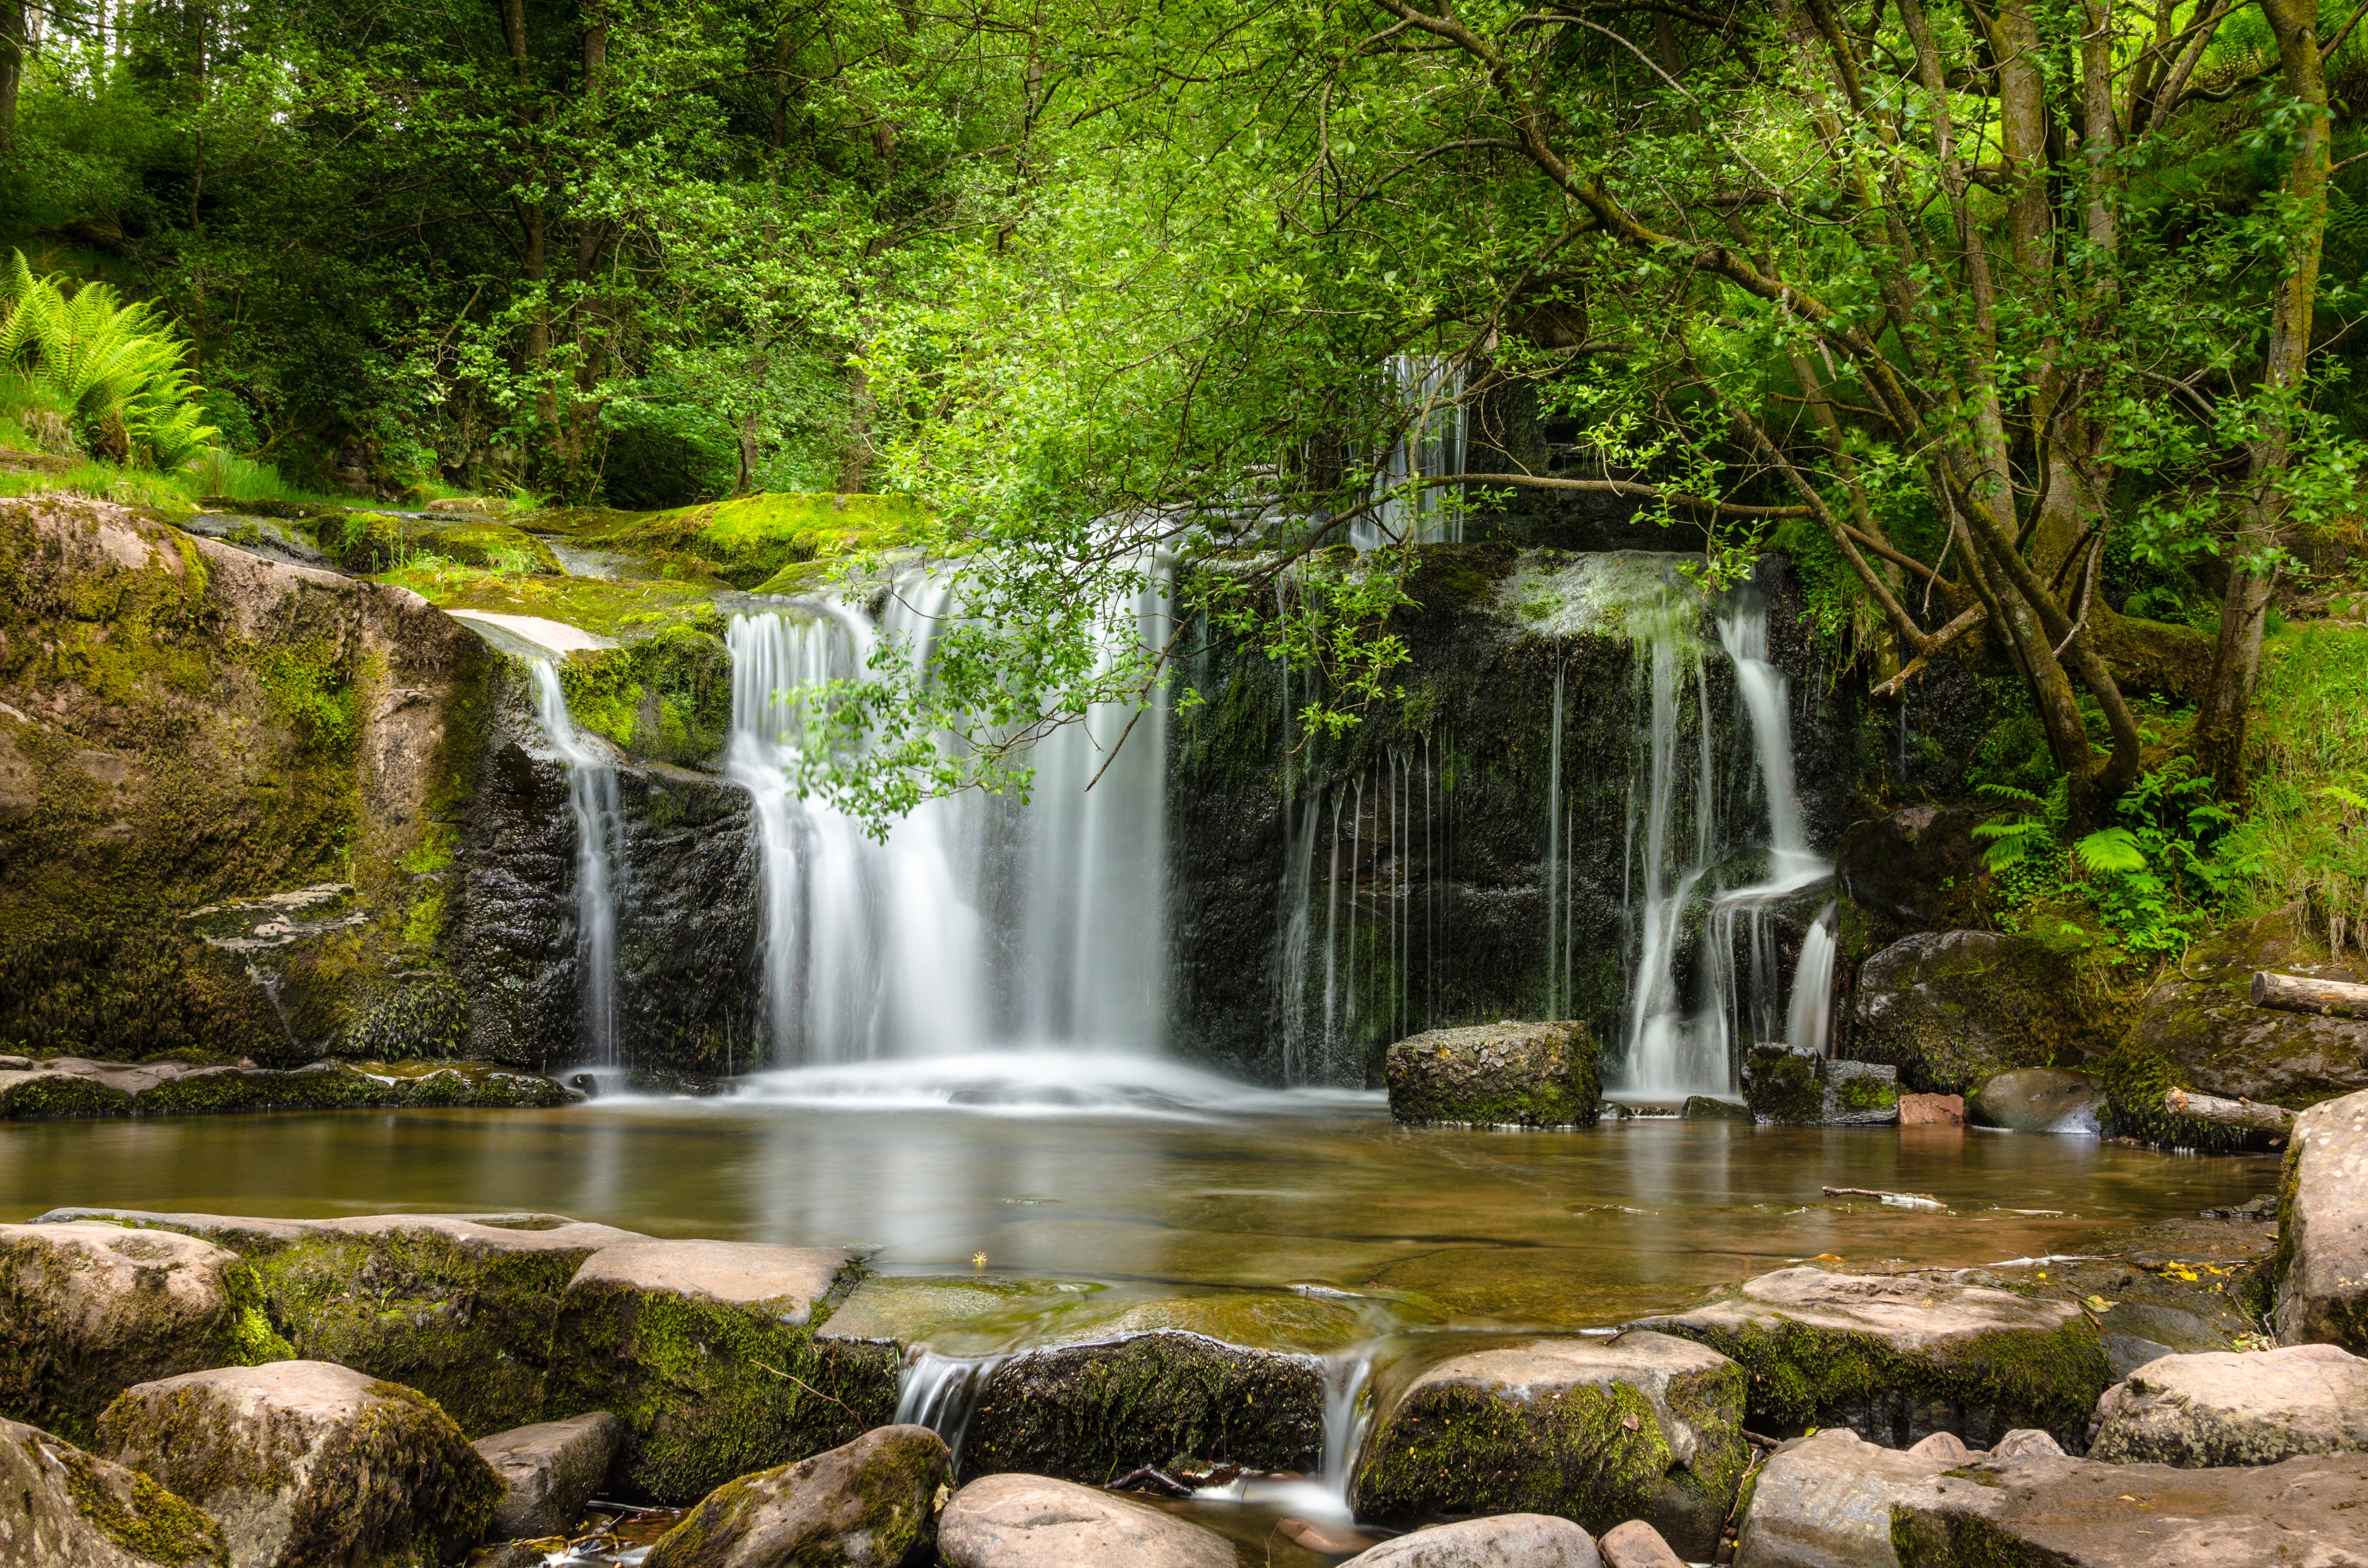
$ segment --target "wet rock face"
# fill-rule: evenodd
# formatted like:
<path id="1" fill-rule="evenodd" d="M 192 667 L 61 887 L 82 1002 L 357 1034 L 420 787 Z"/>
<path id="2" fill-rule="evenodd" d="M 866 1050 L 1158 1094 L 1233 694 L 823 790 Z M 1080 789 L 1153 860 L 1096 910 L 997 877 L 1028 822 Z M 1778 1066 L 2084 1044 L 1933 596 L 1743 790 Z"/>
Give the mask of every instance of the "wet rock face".
<path id="1" fill-rule="evenodd" d="M 932 1561 L 939 1513 L 951 1492 L 951 1459 L 944 1443 L 928 1428 L 910 1425 L 880 1427 L 838 1449 L 785 1466 L 736 1479 L 711 1494 L 676 1528 L 652 1547 L 643 1568 L 768 1568 L 793 1562 L 801 1568 L 896 1568 Z"/>
<path id="2" fill-rule="evenodd" d="M 2295 1119 L 2281 1195 L 2277 1292 L 2273 1318 L 2280 1339 L 2287 1344 L 2327 1343 L 2368 1355 L 2368 1091 L 2316 1106 Z"/>
<path id="3" fill-rule="evenodd" d="M 2133 1047 L 2168 1058 L 2180 1085 L 2225 1097 L 2241 1097 L 2294 1108 L 2368 1087 L 2368 1020 L 2319 1017 L 2252 1006 L 2249 993 L 2252 974 L 2260 969 L 2347 982 L 2367 978 L 2355 966 L 2328 962 L 2324 947 L 2305 929 L 2296 905 L 2213 936 L 2166 974 L 2146 995 L 2127 1038 Z"/>
<path id="4" fill-rule="evenodd" d="M 1587 1531 L 1567 1519 L 1535 1514 L 1509 1514 L 1424 1528 L 1377 1545 L 1349 1560 L 1344 1568 L 1598 1568 L 1608 1560 Z M 1633 1564 L 1613 1563 L 1611 1568 L 1655 1568 L 1641 1561 Z"/>
<path id="5" fill-rule="evenodd" d="M 2368 1540 L 2357 1517 L 2361 1498 L 2368 1494 L 2368 1454 L 2296 1458 L 2271 1466 L 2198 1470 L 2065 1459 L 1976 1460 L 1918 1485 L 1895 1504 L 1893 1531 L 1902 1562 L 1919 1568 L 1992 1568 L 1996 1564 L 2065 1564 L 2078 1568 L 2350 1568 L 2368 1559 Z"/>
<path id="6" fill-rule="evenodd" d="M 1787 1125 L 1834 1126 L 1884 1125 L 1898 1120 L 1897 1071 L 1888 1065 L 1823 1058 L 1811 1047 L 1752 1046 L 1745 1052 L 1743 1072 L 1745 1104 L 1758 1119 Z"/>
<path id="7" fill-rule="evenodd" d="M 417 1392 L 328 1363 L 291 1360 L 265 1367 L 203 1371 L 134 1386 L 110 1406 L 99 1423 L 100 1449 L 117 1462 L 142 1471 L 214 1517 L 239 1568 L 308 1568 L 324 1563 L 454 1561 L 482 1535 L 504 1490 L 501 1482 L 437 1405 Z"/>
<path id="8" fill-rule="evenodd" d="M 564 1421 L 539 1423 L 480 1438 L 472 1446 L 501 1478 L 507 1490 L 495 1511 L 489 1532 L 496 1540 L 572 1535 L 586 1502 L 595 1494 L 625 1439 L 623 1424 L 607 1412 L 596 1412 Z"/>
<path id="9" fill-rule="evenodd" d="M 82 1450 L 43 1430 L 0 1418 L 0 1496 L 6 1498 L 6 1525 L 0 1525 L 0 1568 L 232 1568 L 221 1528 L 210 1517 L 143 1475 Z"/>
<path id="10" fill-rule="evenodd" d="M 1937 1432 L 1953 1432 L 1978 1447 L 2019 1426 L 2047 1430 L 2069 1449 L 2081 1443 L 2096 1400 L 2113 1381 L 2100 1332 L 2072 1301 L 2025 1300 L 1976 1271 L 1852 1277 L 1803 1266 L 1758 1277 L 1713 1304 L 1640 1325 L 1707 1345 L 1741 1364 L 1748 1374 L 1753 1429 L 1770 1433 L 1842 1425 L 1900 1448 Z"/>
<path id="11" fill-rule="evenodd" d="M 1964 1461 L 1968 1455 L 1961 1443 L 1926 1443 L 1912 1450 L 1887 1449 L 1865 1442 L 1847 1428 L 1832 1427 L 1782 1444 L 1757 1471 L 1736 1545 L 1735 1568 L 1900 1568 L 1891 1542 L 1891 1505 L 1920 1483 Z"/>
<path id="12" fill-rule="evenodd" d="M 1594 1044 L 1584 1023 L 1520 1024 L 1509 1022 L 1429 1031 L 1392 1044 L 1387 1054 L 1387 1077 L 1392 1114 L 1398 1121 L 1427 1125 L 1590 1127 L 1599 1119 L 1602 1102 Z"/>
<path id="13" fill-rule="evenodd" d="M 2088 1457 L 2115 1463 L 2154 1463 L 2192 1468 L 2273 1463 L 2296 1455 L 2368 1450 L 2368 1363 L 2332 1345 L 2308 1345 L 2260 1353 L 2214 1353 L 2172 1356 L 2151 1362 L 2106 1392 L 2100 1403 Z"/>
<path id="14" fill-rule="evenodd" d="M 324 1061 L 289 1069 L 238 1066 L 192 1066 L 178 1062 L 129 1064 L 78 1058 L 51 1058 L 22 1070 L 0 1070 L 0 1120 L 130 1115 L 189 1115 L 275 1110 L 467 1107 L 484 1108 L 561 1106 L 580 1097 L 550 1078 L 478 1062 Z"/>
<path id="15" fill-rule="evenodd" d="M 0 1415 L 27 1421 L 72 1439 L 90 1441 L 99 1415 L 117 1395 L 133 1383 L 214 1367 L 288 1358 L 290 1348 L 271 1330 L 256 1273 L 234 1252 L 193 1236 L 94 1222 L 0 1226 Z"/>
<path id="16" fill-rule="evenodd" d="M 987 1379 L 964 1436 L 962 1461 L 965 1476 L 1020 1471 L 1098 1483 L 1179 1455 L 1259 1471 L 1316 1471 L 1322 1456 L 1325 1387 L 1321 1362 L 1310 1356 L 1252 1348 L 1179 1330 L 1162 1329 L 1085 1344 L 1025 1351 L 999 1364 Z"/>
<path id="17" fill-rule="evenodd" d="M 1975 1125 L 2027 1133 L 2098 1132 L 2107 1108 L 2103 1084 L 2098 1074 L 2045 1068 L 2031 1068 L 2000 1074 L 1984 1083 L 1970 1098 L 1969 1108 Z"/>
<path id="18" fill-rule="evenodd" d="M 1643 1517 L 1689 1559 L 1710 1556 L 1745 1468 L 1743 1369 L 1702 1346 L 1660 1334 L 1633 1331 L 1611 1340 L 1550 1340 L 1457 1357 L 1424 1371 L 1381 1408 L 1352 1479 L 1350 1500 L 1360 1517 L 1405 1519 L 1469 1513 L 1530 1512 L 1557 1514 L 1595 1530 Z"/>
<path id="19" fill-rule="evenodd" d="M 1842 835 L 1837 853 L 1837 879 L 1846 896 L 1876 919 L 1907 930 L 1930 930 L 1961 924 L 1977 912 L 1976 896 L 1985 875 L 1980 846 L 1970 832 L 1987 813 L 1952 807 L 1918 806 L 1902 809 L 1884 818 L 1852 824 Z"/>
<path id="20" fill-rule="evenodd" d="M 2091 1024 L 2069 1000 L 2075 994 L 2070 968 L 2061 957 L 2028 938 L 1975 929 L 1914 933 L 1878 951 L 1860 967 L 1850 1050 L 1857 1057 L 1897 1067 L 1903 1085 L 1920 1093 L 1966 1094 L 1998 1073 L 2100 1054 L 2114 1043 L 2108 1030 Z"/>
<path id="21" fill-rule="evenodd" d="M 1227 1540 L 1186 1520 L 1095 1488 L 1032 1475 L 1007 1474 L 985 1477 L 964 1485 L 947 1506 L 939 1522 L 939 1554 L 946 1568 L 1100 1568 L 1119 1562 L 1133 1568 L 1237 1568 L 1235 1552 Z"/>

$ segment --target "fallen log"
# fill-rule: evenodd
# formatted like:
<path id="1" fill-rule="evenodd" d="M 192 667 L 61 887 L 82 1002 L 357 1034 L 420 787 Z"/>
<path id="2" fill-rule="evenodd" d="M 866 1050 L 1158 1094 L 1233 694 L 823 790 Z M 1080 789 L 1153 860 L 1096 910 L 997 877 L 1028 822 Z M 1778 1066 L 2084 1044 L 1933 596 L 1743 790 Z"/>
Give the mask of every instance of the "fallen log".
<path id="1" fill-rule="evenodd" d="M 2281 1107 L 2243 1098 L 2227 1099 L 2173 1087 L 2165 1092 L 2165 1108 L 2169 1114 L 2282 1135 L 2289 1131 L 2294 1113 Z"/>
<path id="2" fill-rule="evenodd" d="M 2251 982 L 2250 997 L 2253 1006 L 2315 1015 L 2368 1018 L 2368 984 L 2257 971 Z"/>

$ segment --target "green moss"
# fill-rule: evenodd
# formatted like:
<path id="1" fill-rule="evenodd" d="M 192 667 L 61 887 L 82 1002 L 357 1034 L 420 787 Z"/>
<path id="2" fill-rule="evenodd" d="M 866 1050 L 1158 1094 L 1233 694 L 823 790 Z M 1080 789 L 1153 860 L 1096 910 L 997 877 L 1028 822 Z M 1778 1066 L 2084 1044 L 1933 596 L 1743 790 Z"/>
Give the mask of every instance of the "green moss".
<path id="1" fill-rule="evenodd" d="M 2180 1085 L 2176 1070 L 2167 1056 L 2134 1042 L 2126 1042 L 2099 1064 L 2108 1108 L 2108 1132 L 2161 1146 L 2219 1153 L 2265 1146 L 2268 1135 L 2248 1130 L 2169 1114 L 2165 1106 L 2166 1092 Z"/>
<path id="2" fill-rule="evenodd" d="M 195 1563 L 228 1568 L 229 1557 L 220 1528 L 211 1517 L 164 1488 L 144 1473 L 130 1472 L 130 1498 L 123 1497 L 103 1476 L 91 1455 L 63 1445 L 53 1451 L 64 1469 L 68 1494 L 85 1520 L 125 1551 L 171 1568 Z M 28 1439 L 28 1446 L 38 1454 L 40 1439 Z"/>
<path id="3" fill-rule="evenodd" d="M 0 1089 L 0 1119 L 14 1120 L 64 1119 L 130 1114 L 133 1105 L 131 1095 L 74 1074 L 44 1073 Z"/>
<path id="4" fill-rule="evenodd" d="M 1780 1047 L 1755 1046 L 1747 1052 L 1743 1094 L 1749 1110 L 1759 1119 L 1789 1124 L 1814 1124 L 1825 1118 L 1825 1088 L 1818 1076 L 1814 1056 Z"/>
<path id="5" fill-rule="evenodd" d="M 268 1294 L 253 1264 L 242 1263 L 224 1271 L 223 1281 L 228 1305 L 223 1334 L 227 1365 L 256 1365 L 295 1358 L 295 1350 L 275 1329 L 268 1312 Z"/>
<path id="6" fill-rule="evenodd" d="M 1897 1092 L 1896 1083 L 1870 1075 L 1861 1075 L 1842 1079 L 1836 1090 L 1837 1100 L 1843 1108 L 1850 1110 L 1869 1110 L 1896 1108 Z"/>

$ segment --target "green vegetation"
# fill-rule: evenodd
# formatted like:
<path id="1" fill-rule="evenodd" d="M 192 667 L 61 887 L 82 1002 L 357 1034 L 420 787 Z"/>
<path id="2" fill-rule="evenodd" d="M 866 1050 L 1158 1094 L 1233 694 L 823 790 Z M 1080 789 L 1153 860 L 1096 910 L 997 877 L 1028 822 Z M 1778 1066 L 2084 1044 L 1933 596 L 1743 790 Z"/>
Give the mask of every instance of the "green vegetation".
<path id="1" fill-rule="evenodd" d="M 92 281 L 69 290 L 59 276 L 36 277 L 20 251 L 0 290 L 0 365 L 19 372 L 66 424 L 66 432 L 85 449 L 160 470 L 175 470 L 220 431 L 206 423 L 186 360 L 187 349 L 147 302 L 125 303 L 108 283 Z"/>

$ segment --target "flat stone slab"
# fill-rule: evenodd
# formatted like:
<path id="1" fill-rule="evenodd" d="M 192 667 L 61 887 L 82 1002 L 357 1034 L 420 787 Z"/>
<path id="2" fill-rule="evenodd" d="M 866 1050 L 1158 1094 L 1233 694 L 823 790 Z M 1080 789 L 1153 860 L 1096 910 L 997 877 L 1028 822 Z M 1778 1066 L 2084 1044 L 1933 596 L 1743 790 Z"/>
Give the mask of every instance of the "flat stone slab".
<path id="1" fill-rule="evenodd" d="M 2154 1463 L 2193 1468 L 2270 1464 L 2296 1455 L 2368 1450 L 2368 1362 L 2331 1345 L 2308 1345 L 2265 1352 L 2173 1355 L 2150 1362 L 2102 1395 L 2088 1457 L 2105 1461 Z"/>
<path id="2" fill-rule="evenodd" d="M 1233 1544 L 1212 1531 L 1148 1506 L 1093 1488 L 1034 1475 L 1000 1474 L 972 1482 L 954 1495 L 939 1519 L 939 1555 L 946 1568 L 1103 1568 L 1122 1563 L 1128 1568 L 1238 1568 Z"/>
<path id="3" fill-rule="evenodd" d="M 1399 1121 L 1427 1125 L 1548 1127 L 1592 1127 L 1600 1116 L 1602 1103 L 1596 1049 L 1584 1022 L 1520 1023 L 1506 1022 L 1433 1030 L 1404 1039 L 1388 1047 L 1385 1068 L 1392 1115 Z"/>
<path id="4" fill-rule="evenodd" d="M 1592 1530 L 1644 1518 L 1689 1558 L 1711 1555 L 1746 1466 L 1744 1370 L 1726 1358 L 1691 1341 L 1652 1332 L 1630 1331 L 1612 1339 L 1547 1338 L 1458 1356 L 1428 1369 L 1383 1401 L 1351 1481 L 1350 1502 L 1359 1517 L 1413 1519 L 1465 1514 L 1536 1513 L 1565 1517 Z"/>
<path id="5" fill-rule="evenodd" d="M 1606 1562 L 1594 1539 L 1582 1528 L 1565 1518 L 1534 1514 L 1510 1514 L 1428 1527 L 1381 1543 L 1352 1558 L 1342 1568 L 1598 1568 Z"/>
<path id="6" fill-rule="evenodd" d="M 819 1337 L 943 1347 L 941 1340 L 961 1347 L 951 1353 L 996 1350 L 1046 1317 L 1075 1308 L 1100 1291 L 1100 1287 L 1083 1282 L 963 1276 L 871 1276 L 863 1279 L 835 1308 L 818 1332 Z"/>
<path id="7" fill-rule="evenodd" d="M 1758 1470 L 1738 1538 L 1734 1568 L 1899 1568 L 1891 1538 L 1892 1504 L 1925 1481 L 1967 1460 L 1964 1446 L 1944 1433 L 1911 1450 L 1887 1449 L 1865 1442 L 1846 1427 L 1831 1427 L 1782 1445 Z"/>
<path id="8" fill-rule="evenodd" d="M 2280 1279 L 2273 1316 L 2280 1340 L 2287 1344 L 2328 1343 L 2368 1355 L 2368 1090 L 2311 1107 L 2295 1119 L 2284 1189 L 2281 1193 Z"/>
<path id="9" fill-rule="evenodd" d="M 937 1536 L 939 1508 L 951 1493 L 951 1457 L 943 1441 L 926 1426 L 905 1425 L 877 1428 L 839 1448 L 798 1462 L 733 1480 L 703 1499 L 682 1522 L 654 1544 L 641 1568 L 784 1568 L 795 1564 L 845 1564 L 848 1568 L 891 1568 L 928 1559 Z"/>
<path id="10" fill-rule="evenodd" d="M 2071 1446 L 2080 1442 L 2097 1399 L 2113 1381 L 2101 1335 L 2075 1302 L 2019 1297 L 1975 1272 L 1929 1271 L 1886 1276 L 1837 1274 L 1800 1266 L 1755 1278 L 1724 1298 L 1687 1312 L 1647 1320 L 1638 1325 L 1699 1341 L 1740 1363 L 1748 1374 L 1754 1428 L 1767 1433 L 1841 1425 L 1901 1449 L 1937 1431 L 1951 1431 L 1981 1447 L 2017 1426 L 2042 1427 Z"/>
<path id="11" fill-rule="evenodd" d="M 101 1448 L 116 1461 L 144 1472 L 217 1519 L 237 1568 L 315 1568 L 315 1564 L 402 1561 L 405 1554 L 451 1561 L 482 1536 L 503 1493 L 502 1482 L 437 1405 L 417 1392 L 320 1361 L 284 1361 L 268 1366 L 202 1371 L 134 1386 L 110 1406 L 99 1423 Z"/>
<path id="12" fill-rule="evenodd" d="M 292 1353 L 264 1315 L 264 1293 L 253 1268 L 234 1252 L 196 1236 L 88 1221 L 59 1224 L 0 1225 L 0 1415 L 25 1420 L 71 1439 L 92 1440 L 99 1414 L 124 1389 L 135 1383 L 213 1367 L 286 1358 Z"/>
<path id="13" fill-rule="evenodd" d="M 1894 1505 L 1893 1533 L 1906 1568 L 2361 1568 L 2368 1562 L 2368 1454 L 2298 1457 L 2271 1466 L 2197 1470 L 2049 1458 L 1974 1461 L 1922 1483 Z"/>
<path id="14" fill-rule="evenodd" d="M 495 1471 L 507 1490 L 496 1508 L 489 1533 L 495 1540 L 509 1540 L 574 1534 L 586 1503 L 596 1494 L 626 1438 L 624 1425 L 607 1412 L 595 1412 L 564 1421 L 534 1424 L 478 1439 L 472 1446 Z"/>
<path id="15" fill-rule="evenodd" d="M 231 1568 L 221 1528 L 210 1517 L 142 1474 L 90 1454 L 42 1430 L 0 1418 L 0 1568 Z"/>

